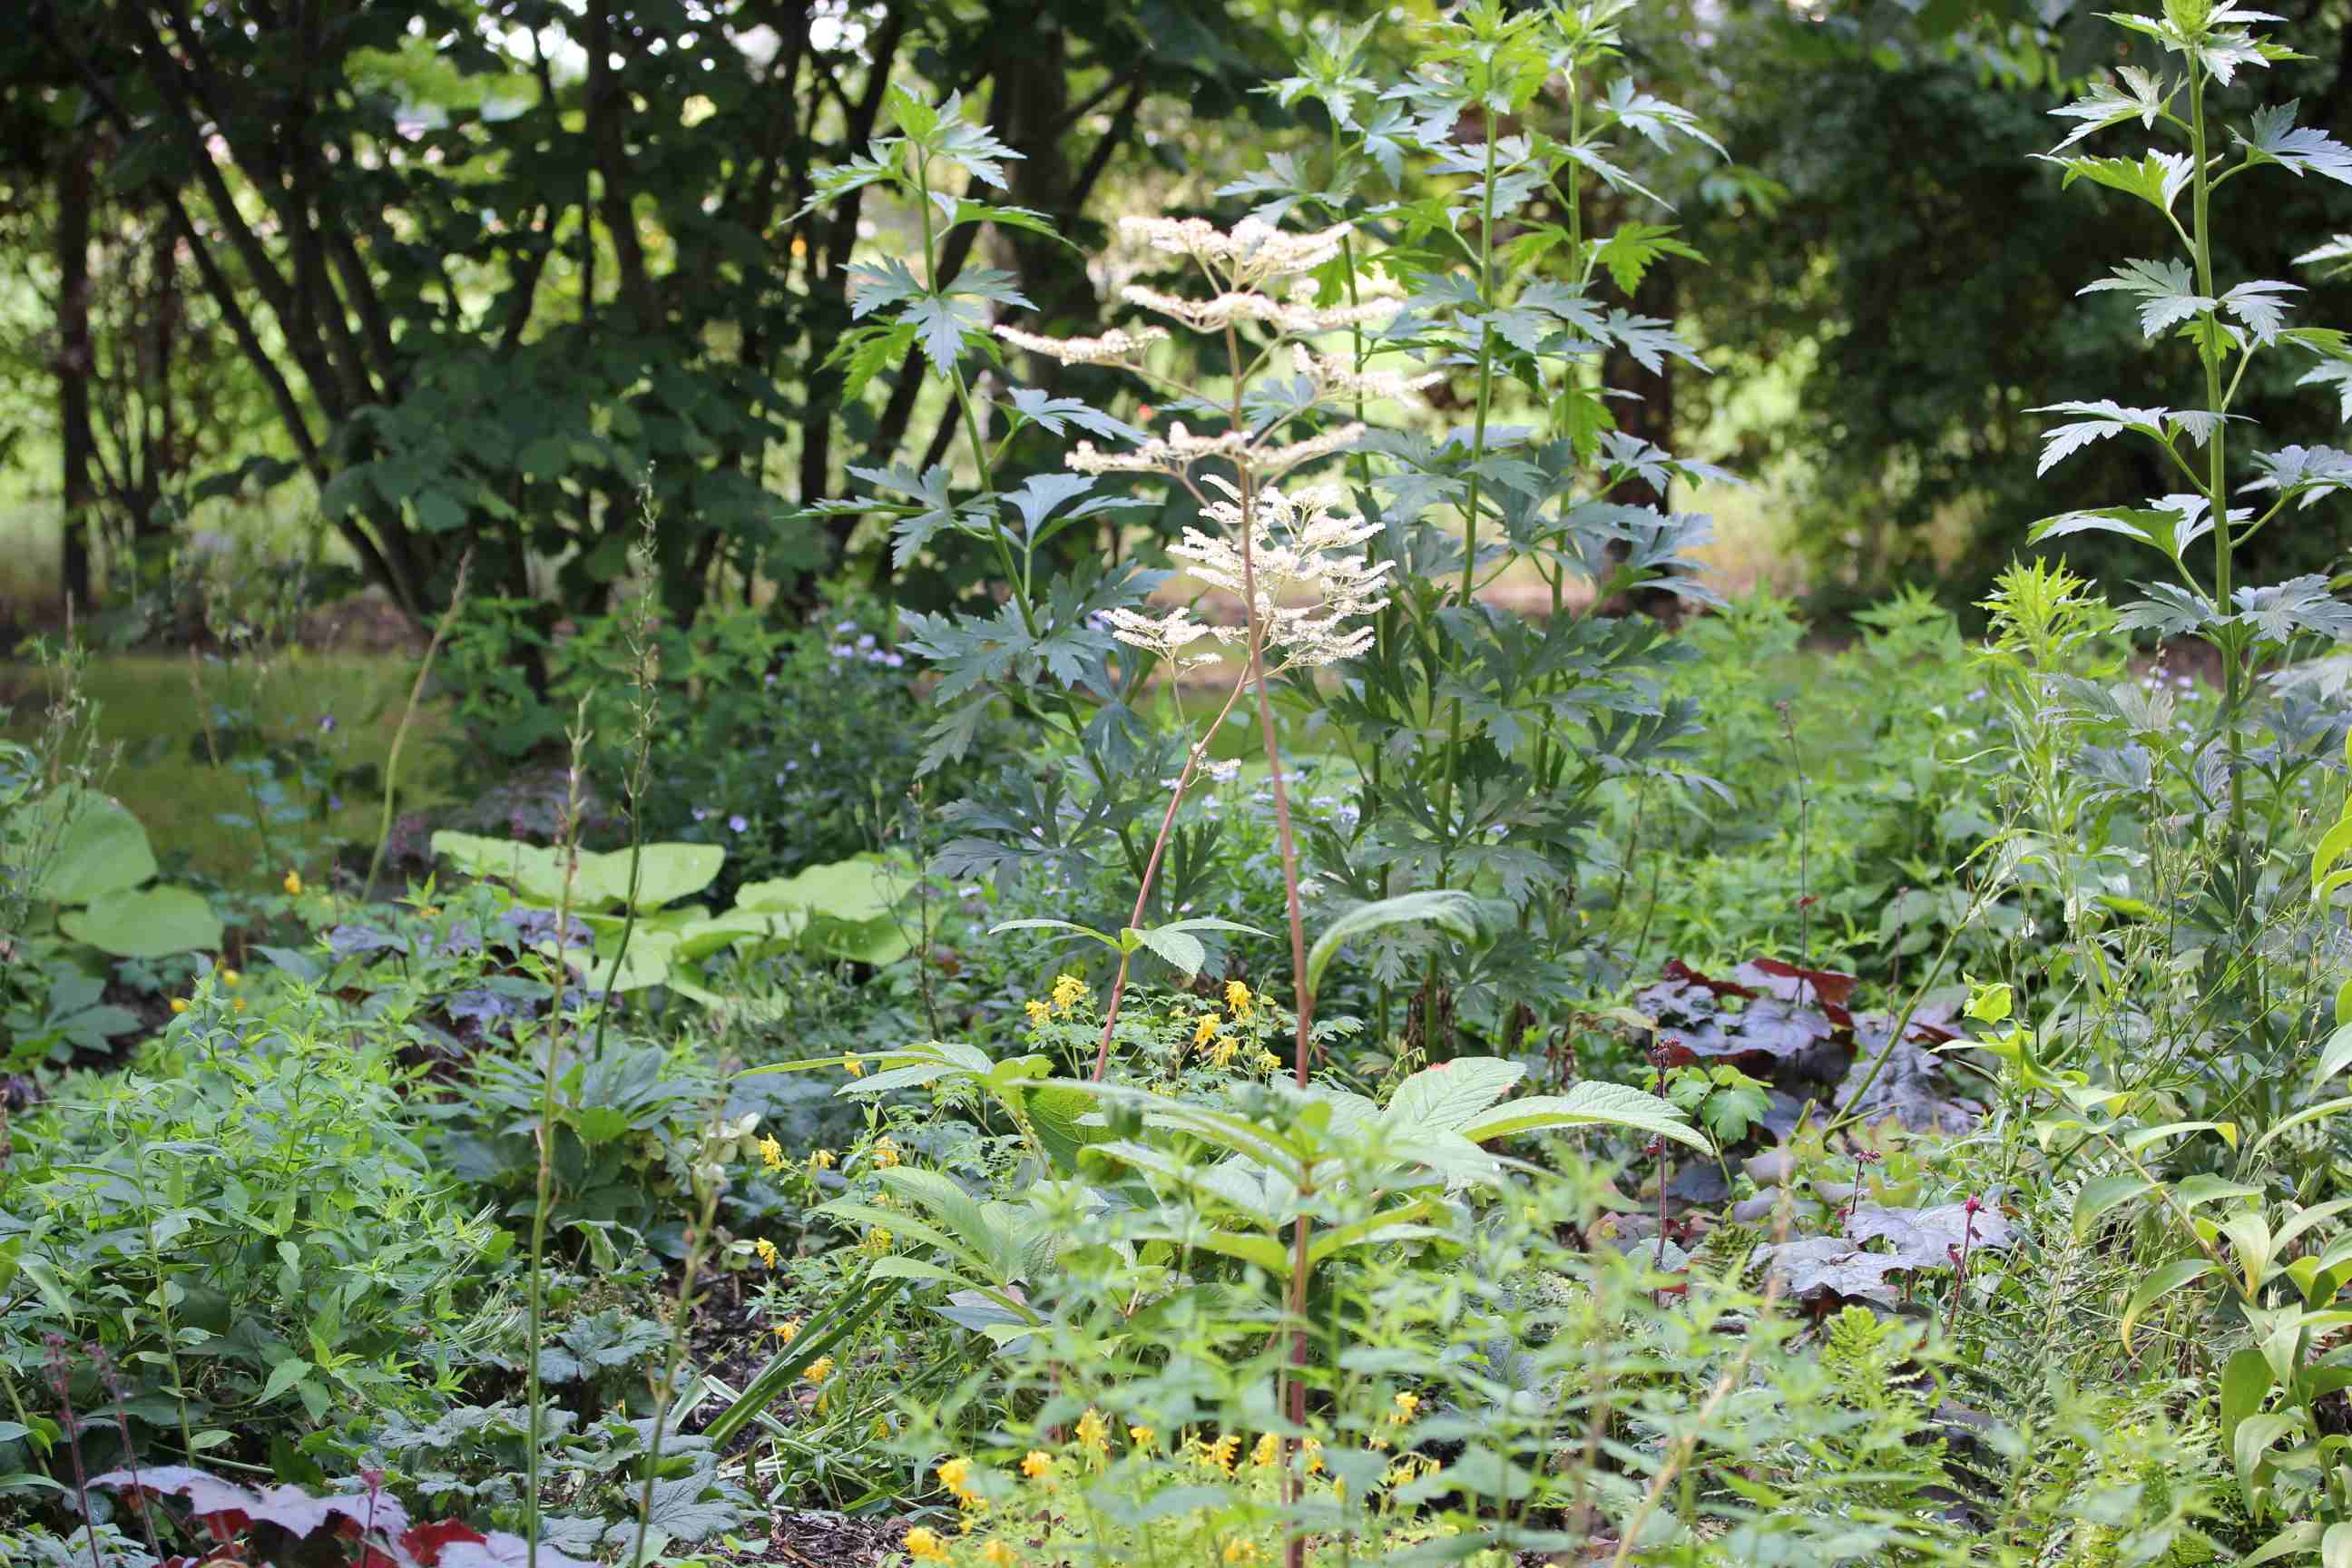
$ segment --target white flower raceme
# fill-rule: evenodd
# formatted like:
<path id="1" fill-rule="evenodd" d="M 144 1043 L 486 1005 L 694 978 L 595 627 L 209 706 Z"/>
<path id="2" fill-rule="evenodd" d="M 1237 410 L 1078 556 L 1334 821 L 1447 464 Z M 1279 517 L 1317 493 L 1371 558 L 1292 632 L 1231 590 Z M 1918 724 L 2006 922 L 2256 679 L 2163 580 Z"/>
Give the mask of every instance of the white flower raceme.
<path id="1" fill-rule="evenodd" d="M 1176 423 L 1165 437 L 1154 437 L 1126 452 L 1106 452 L 1087 441 L 1079 441 L 1066 457 L 1066 466 L 1075 471 L 1097 475 L 1112 472 L 1152 473 L 1184 478 L 1197 462 L 1219 458 L 1265 479 L 1276 479 L 1298 467 L 1351 447 L 1365 433 L 1367 426 L 1354 422 L 1296 443 L 1276 446 L 1256 445 L 1244 433 L 1230 431 L 1205 437 L 1192 435 L 1181 423 Z"/>
<path id="2" fill-rule="evenodd" d="M 1100 451 L 1089 441 L 1079 440 L 1066 458 L 1066 465 L 1074 471 L 1094 474 L 1111 472 L 1157 473 L 1181 476 L 1192 463 L 1214 457 L 1240 460 L 1249 448 L 1246 437 L 1241 432 L 1227 432 L 1209 437 L 1195 437 L 1180 422 L 1172 425 L 1167 437 L 1150 439 L 1129 452 L 1116 453 Z"/>
<path id="3" fill-rule="evenodd" d="M 1118 641 L 1150 651 L 1182 670 L 1217 663 L 1220 656 L 1213 650 L 1187 651 L 1204 639 L 1230 642 L 1229 630 L 1192 620 L 1190 606 L 1179 605 L 1158 616 L 1122 607 L 1103 611 L 1103 617 Z"/>
<path id="4" fill-rule="evenodd" d="M 1055 339 L 1030 333 L 999 323 L 992 329 L 996 336 L 1015 348 L 1049 357 L 1067 364 L 1132 365 L 1148 344 L 1166 340 L 1171 335 L 1167 329 L 1156 327 L 1114 330 L 1101 336 Z"/>
<path id="5" fill-rule="evenodd" d="M 1209 503 L 1203 517 L 1226 531 L 1219 537 L 1191 527 L 1169 552 L 1205 584 L 1243 598 L 1255 568 L 1255 619 L 1263 626 L 1269 672 L 1331 664 L 1364 652 L 1374 636 L 1371 626 L 1348 625 L 1386 605 L 1385 582 L 1394 563 L 1367 564 L 1360 547 L 1379 531 L 1379 525 L 1332 510 L 1339 493 L 1330 487 L 1314 487 L 1287 496 L 1269 486 L 1256 489 L 1245 521 L 1239 489 L 1213 477 L 1208 481 L 1233 499 Z M 1246 642 L 1247 627 L 1213 627 L 1210 634 L 1227 645 Z M 1140 646 L 1147 633 L 1140 625 L 1114 634 Z M 1238 536 L 1248 526 L 1251 560 L 1245 564 Z M 1181 607 L 1165 618 L 1191 630 Z"/>
<path id="6" fill-rule="evenodd" d="M 1251 321 L 1272 327 L 1283 334 L 1307 336 L 1385 322 L 1400 310 L 1402 301 L 1386 297 L 1365 300 L 1360 304 L 1318 307 L 1304 302 L 1284 302 L 1248 289 L 1227 290 L 1207 300 L 1193 300 L 1139 285 L 1122 288 L 1121 297 L 1130 303 L 1181 322 L 1196 331 L 1219 332 L 1234 322 Z"/>
<path id="7" fill-rule="evenodd" d="M 1344 240 L 1352 233 L 1352 225 L 1343 224 L 1311 234 L 1288 234 L 1258 218 L 1245 218 L 1230 231 L 1220 230 L 1204 220 L 1132 217 L 1120 219 L 1121 234 L 1162 252 L 1188 256 L 1233 288 L 1244 289 L 1272 278 L 1311 271 L 1341 256 Z"/>
<path id="8" fill-rule="evenodd" d="M 1433 371 L 1411 377 L 1396 372 L 1358 371 L 1339 357 L 1319 354 L 1302 343 L 1295 348 L 1294 363 L 1297 373 L 1313 382 L 1322 393 L 1346 398 L 1402 400 L 1444 379 L 1444 371 Z"/>

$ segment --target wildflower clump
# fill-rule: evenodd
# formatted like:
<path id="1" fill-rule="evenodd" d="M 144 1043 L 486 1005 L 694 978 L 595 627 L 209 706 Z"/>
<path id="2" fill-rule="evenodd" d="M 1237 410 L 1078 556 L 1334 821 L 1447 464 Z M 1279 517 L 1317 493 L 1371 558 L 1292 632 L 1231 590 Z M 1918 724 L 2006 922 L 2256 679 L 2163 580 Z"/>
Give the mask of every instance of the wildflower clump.
<path id="1" fill-rule="evenodd" d="M 927 1527 L 919 1526 L 909 1531 L 903 1545 L 908 1557 L 916 1562 L 942 1563 L 949 1560 L 949 1551 L 942 1538 L 934 1531 Z"/>

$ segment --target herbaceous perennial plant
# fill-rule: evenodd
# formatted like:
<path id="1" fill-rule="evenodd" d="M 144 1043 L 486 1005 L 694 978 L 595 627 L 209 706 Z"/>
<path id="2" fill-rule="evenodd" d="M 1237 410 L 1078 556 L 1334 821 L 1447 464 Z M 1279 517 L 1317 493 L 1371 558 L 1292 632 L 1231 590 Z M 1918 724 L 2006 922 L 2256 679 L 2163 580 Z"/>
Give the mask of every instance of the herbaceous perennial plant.
<path id="1" fill-rule="evenodd" d="M 1677 481 L 1729 478 L 1618 428 L 1604 364 L 1699 361 L 1666 323 L 1626 308 L 1648 268 L 1690 252 L 1662 222 L 1593 223 L 1597 211 L 1666 205 L 1626 166 L 1720 153 L 1692 116 L 1617 76 L 1622 0 L 1533 11 L 1477 3 L 1417 30 L 1421 59 L 1408 81 L 1385 88 L 1362 74 L 1368 28 L 1324 33 L 1276 95 L 1328 123 L 1328 151 L 1285 155 L 1219 193 L 1259 204 L 1230 227 L 1194 218 L 1125 219 L 1110 260 L 1122 321 L 1079 338 L 1034 331 L 1014 279 L 985 267 L 945 272 L 954 231 L 982 221 L 1045 229 L 1043 216 L 972 199 L 1013 153 L 949 105 L 894 100 L 897 133 L 819 179 L 820 203 L 864 184 L 888 184 L 921 215 L 922 255 L 855 268 L 852 330 L 835 354 L 853 390 L 917 350 L 955 407 L 955 449 L 927 468 L 854 468 L 877 493 L 827 509 L 888 518 L 900 563 L 951 547 L 987 562 L 992 601 L 980 610 L 907 614 L 908 644 L 940 672 L 930 763 L 961 756 L 998 703 L 1062 741 L 1067 766 L 1008 770 L 945 813 L 953 831 L 936 868 L 957 877 L 1120 868 L 1139 885 L 1133 927 L 1184 904 L 1160 865 L 1202 735 L 1166 733 L 1147 716 L 1149 682 L 1231 658 L 1267 733 L 1274 703 L 1323 721 L 1360 779 L 1360 810 L 1297 829 L 1273 756 L 1276 815 L 1313 886 L 1369 904 L 1417 889 L 1464 888 L 1481 900 L 1478 934 L 1403 924 L 1368 933 L 1359 950 L 1381 987 L 1381 1020 L 1444 1034 L 1464 1021 L 1497 1038 L 1535 1023 L 1523 999 L 1554 994 L 1586 942 L 1575 901 L 1595 795 L 1614 780 L 1705 785 L 1676 756 L 1694 710 L 1662 692 L 1657 673 L 1676 651 L 1654 617 L 1609 613 L 1640 590 L 1705 599 L 1686 551 L 1706 537 L 1705 520 L 1664 506 Z M 1240 604 L 1241 626 L 1152 601 L 1167 574 L 1078 543 L 1128 509 L 1150 509 L 1153 481 L 1188 491 L 1196 513 L 1166 559 Z M 1132 384 L 1150 398 L 1128 416 L 1011 378 L 1024 361 L 1053 384 Z M 1533 619 L 1488 602 L 1503 577 L 1538 582 L 1552 614 Z M 1382 425 L 1441 385 L 1462 423 Z M 1048 438 L 1074 441 L 1056 470 L 999 480 Z"/>

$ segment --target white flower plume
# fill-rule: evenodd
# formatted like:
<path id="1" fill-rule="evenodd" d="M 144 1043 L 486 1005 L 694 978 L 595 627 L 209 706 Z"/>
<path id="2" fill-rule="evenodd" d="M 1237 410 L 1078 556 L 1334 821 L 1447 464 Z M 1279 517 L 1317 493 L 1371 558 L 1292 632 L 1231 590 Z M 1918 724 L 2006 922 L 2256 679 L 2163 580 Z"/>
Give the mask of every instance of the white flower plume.
<path id="1" fill-rule="evenodd" d="M 1209 503 L 1202 515 L 1226 531 L 1219 537 L 1191 527 L 1169 552 L 1206 584 L 1245 599 L 1254 566 L 1254 619 L 1263 626 L 1270 672 L 1332 664 L 1364 652 L 1375 636 L 1372 626 L 1349 625 L 1387 605 L 1385 584 L 1394 563 L 1368 563 L 1360 547 L 1379 531 L 1379 525 L 1333 510 L 1339 493 L 1331 487 L 1311 487 L 1287 496 L 1269 486 L 1255 490 L 1245 520 L 1239 489 L 1214 478 L 1208 481 L 1233 499 Z M 1226 644 L 1246 642 L 1247 627 L 1214 627 L 1211 634 Z M 1249 527 L 1250 560 L 1245 563 L 1238 535 Z"/>
<path id="2" fill-rule="evenodd" d="M 1293 353 L 1296 372 L 1314 383 L 1321 394 L 1340 398 L 1402 401 L 1445 378 L 1443 370 L 1410 376 L 1395 372 L 1357 371 L 1344 360 L 1318 353 L 1302 343 Z"/>
<path id="3" fill-rule="evenodd" d="M 1167 340 L 1171 334 L 1164 328 L 1116 329 L 1098 337 L 1048 338 L 999 323 L 992 329 L 995 336 L 1018 349 L 1055 359 L 1062 363 L 1133 366 L 1148 344 Z"/>
<path id="4" fill-rule="evenodd" d="M 1188 256 L 1232 289 L 1244 289 L 1272 278 L 1311 271 L 1339 257 L 1353 226 L 1346 223 L 1311 234 L 1288 234 L 1258 218 L 1245 218 L 1229 231 L 1223 231 L 1202 219 L 1174 219 L 1130 216 L 1120 219 L 1121 233 L 1161 252 Z"/>

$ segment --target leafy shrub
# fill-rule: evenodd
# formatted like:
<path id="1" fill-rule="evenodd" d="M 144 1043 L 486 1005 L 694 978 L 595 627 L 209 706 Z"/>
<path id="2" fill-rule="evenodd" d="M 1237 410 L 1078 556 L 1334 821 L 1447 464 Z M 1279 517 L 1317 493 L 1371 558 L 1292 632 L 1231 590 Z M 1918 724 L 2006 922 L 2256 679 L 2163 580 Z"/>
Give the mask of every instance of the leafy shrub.
<path id="1" fill-rule="evenodd" d="M 248 1009 L 258 988 L 217 970 L 201 984 L 190 1007 L 119 1077 L 67 1079 L 53 1099 L 14 1122 L 15 1156 L 0 1173 L 0 1291 L 6 1294 L 0 1361 L 17 1380 L 37 1384 L 50 1352 L 42 1336 L 105 1345 L 125 1384 L 124 1404 L 137 1443 L 251 1460 L 275 1427 L 373 1420 L 382 1410 L 433 1408 L 436 1382 L 463 1373 L 484 1348 L 477 1326 L 486 1279 L 512 1240 L 434 1174 L 404 1098 L 408 1086 L 382 1035 L 336 1003 L 298 986 Z M 110 1401 L 93 1375 L 75 1390 L 78 1407 L 102 1409 Z"/>

